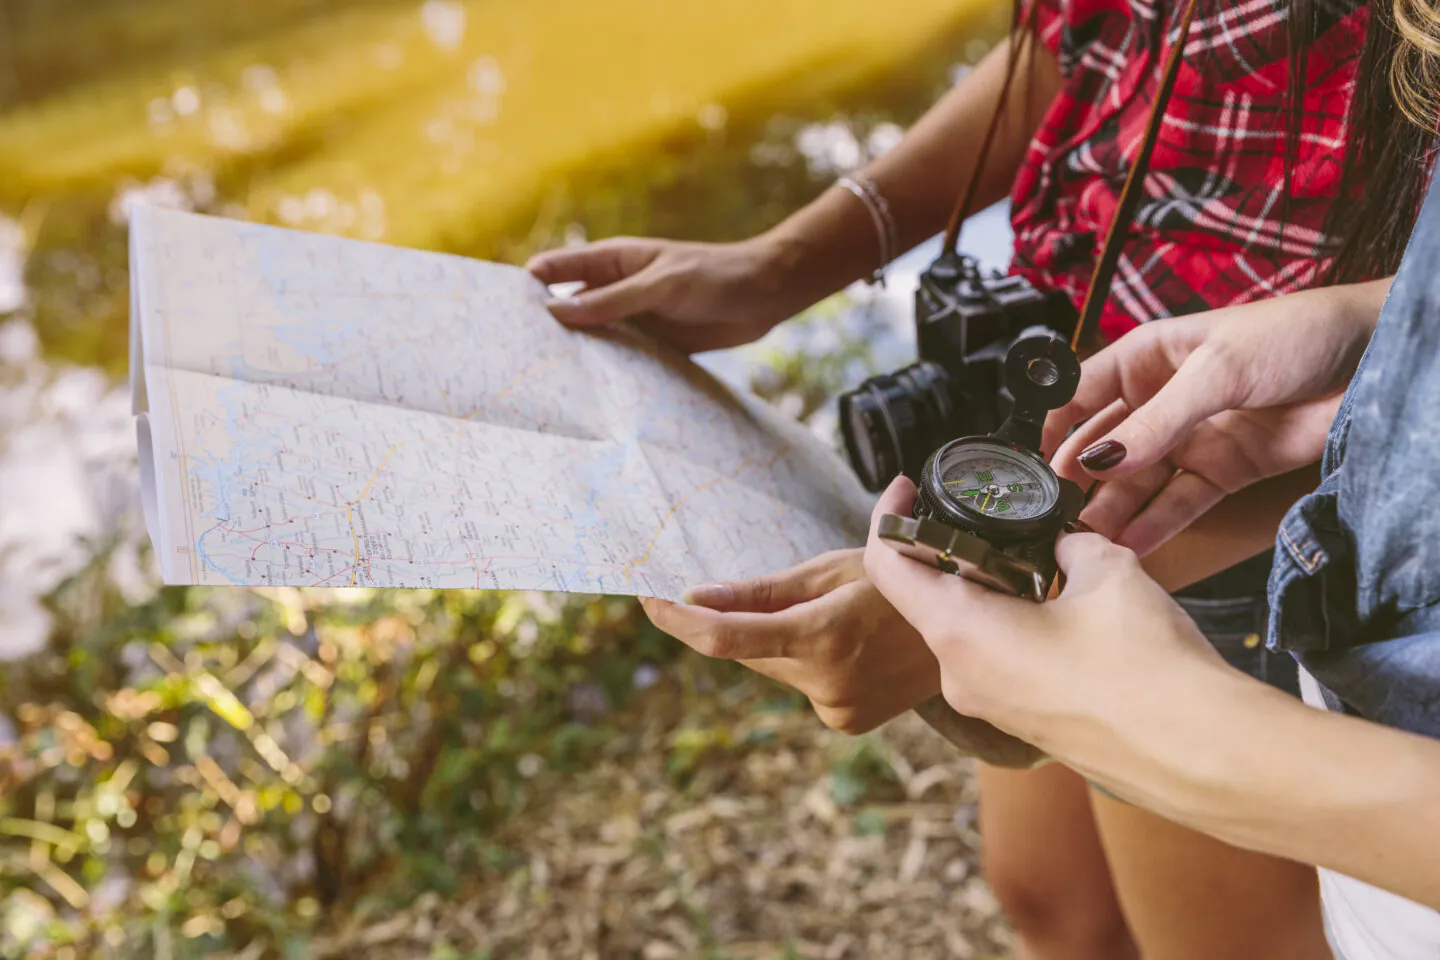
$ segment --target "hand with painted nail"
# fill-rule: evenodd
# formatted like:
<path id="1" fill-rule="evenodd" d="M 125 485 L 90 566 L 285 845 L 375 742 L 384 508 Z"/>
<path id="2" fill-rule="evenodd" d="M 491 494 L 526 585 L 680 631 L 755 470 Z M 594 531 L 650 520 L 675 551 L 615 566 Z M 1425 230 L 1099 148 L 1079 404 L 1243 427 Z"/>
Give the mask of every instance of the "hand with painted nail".
<path id="1" fill-rule="evenodd" d="M 808 305 L 798 291 L 788 291 L 781 251 L 764 237 L 731 244 L 692 243 L 658 239 L 618 238 L 539 254 L 526 264 L 531 273 L 546 284 L 583 283 L 581 292 L 549 302 L 550 311 L 562 324 L 579 329 L 602 327 L 628 319 L 657 339 L 687 353 L 737 346 L 758 339 L 778 323 Z"/>
<path id="2" fill-rule="evenodd" d="M 645 598 L 641 602 L 654 625 L 706 656 L 739 660 L 754 670 L 793 687 L 808 697 L 823 723 L 846 733 L 864 733 L 940 692 L 938 665 L 916 632 L 875 589 L 866 578 L 860 549 L 830 552 L 789 570 L 752 580 L 691 588 L 683 605 Z"/>
<path id="3" fill-rule="evenodd" d="M 1056 451 L 1052 461 L 1058 473 L 1086 486 L 1096 479 L 1102 481 L 1081 515 L 1093 528 L 1144 556 L 1175 535 L 1228 495 L 1260 481 L 1318 462 L 1340 399 L 1372 333 L 1389 280 L 1323 288 L 1241 306 L 1147 324 L 1083 362 L 1079 389 L 1070 404 L 1052 413 L 1045 426 L 1044 449 Z"/>

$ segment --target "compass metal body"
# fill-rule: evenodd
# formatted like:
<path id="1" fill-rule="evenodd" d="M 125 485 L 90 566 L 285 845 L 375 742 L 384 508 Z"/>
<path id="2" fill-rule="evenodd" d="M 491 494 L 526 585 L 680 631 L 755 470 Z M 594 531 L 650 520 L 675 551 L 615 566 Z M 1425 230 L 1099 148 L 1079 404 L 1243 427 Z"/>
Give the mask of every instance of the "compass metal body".
<path id="1" fill-rule="evenodd" d="M 1078 362 L 1062 341 L 1039 336 L 1018 342 L 1007 358 L 1007 385 L 1016 398 L 1013 414 L 995 435 L 960 437 L 942 445 L 929 456 L 920 472 L 914 518 L 885 517 L 879 534 L 902 552 L 990 587 L 1038 601 L 1043 600 L 1056 573 L 1052 544 L 1063 523 L 1077 518 L 1085 498 L 1076 484 L 1058 477 L 1036 450 L 1045 413 L 1069 401 L 1078 383 Z"/>

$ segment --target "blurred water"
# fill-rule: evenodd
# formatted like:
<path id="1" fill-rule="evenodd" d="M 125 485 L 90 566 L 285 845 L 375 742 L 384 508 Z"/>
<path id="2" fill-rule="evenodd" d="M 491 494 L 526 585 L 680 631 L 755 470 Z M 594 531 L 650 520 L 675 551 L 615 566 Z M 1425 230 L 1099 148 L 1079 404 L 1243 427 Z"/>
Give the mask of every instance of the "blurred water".
<path id="1" fill-rule="evenodd" d="M 98 369 L 71 366 L 53 367 L 40 358 L 35 330 L 23 319 L 0 323 L 0 659 L 14 659 L 42 648 L 52 620 L 39 600 L 67 577 L 86 565 L 108 540 L 120 541 L 109 559 L 109 577 L 132 602 L 144 599 L 157 583 L 154 572 L 142 564 L 134 428 L 127 391 L 116 386 Z"/>
<path id="2" fill-rule="evenodd" d="M 26 261 L 27 238 L 22 227 L 18 222 L 0 215 L 0 315 L 17 311 L 26 305 L 28 295 L 24 280 L 24 269 Z"/>

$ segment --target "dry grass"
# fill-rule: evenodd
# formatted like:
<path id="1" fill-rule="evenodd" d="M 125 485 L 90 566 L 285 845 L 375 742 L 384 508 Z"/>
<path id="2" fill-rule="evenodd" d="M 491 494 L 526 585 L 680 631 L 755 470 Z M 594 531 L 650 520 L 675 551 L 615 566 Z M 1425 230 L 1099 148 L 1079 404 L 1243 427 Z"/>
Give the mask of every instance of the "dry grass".
<path id="1" fill-rule="evenodd" d="M 583 960 L 699 958 L 737 960 L 808 958 L 995 958 L 1008 956 L 1009 933 L 977 868 L 979 838 L 973 827 L 975 790 L 968 763 L 910 714 L 860 742 L 825 730 L 808 711 L 755 712 L 752 700 L 728 696 L 708 719 L 729 733 L 696 754 L 691 777 L 677 780 L 672 768 L 682 715 L 681 698 L 658 691 L 635 709 L 635 730 L 585 773 L 555 780 L 547 802 L 517 818 L 495 840 L 516 855 L 515 866 L 478 879 L 471 890 L 449 902 L 428 894 L 405 914 L 356 918 L 321 944 L 315 955 L 386 960 L 475 957 Z M 847 791 L 864 791 L 860 799 L 843 804 Z M 687 725 L 696 722 L 692 700 Z"/>

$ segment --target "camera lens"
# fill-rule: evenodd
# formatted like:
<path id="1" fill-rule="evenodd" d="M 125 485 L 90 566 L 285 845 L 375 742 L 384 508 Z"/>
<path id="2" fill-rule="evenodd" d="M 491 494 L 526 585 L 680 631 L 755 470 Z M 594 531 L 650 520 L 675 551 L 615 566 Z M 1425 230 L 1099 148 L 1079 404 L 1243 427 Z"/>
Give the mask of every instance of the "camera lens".
<path id="1" fill-rule="evenodd" d="M 921 362 L 893 373 L 872 377 L 855 390 L 840 396 L 840 422 L 850 460 L 863 485 L 872 492 L 880 491 L 896 476 L 903 473 L 915 479 L 929 453 L 947 439 L 952 417 L 952 407 L 947 373 L 937 363 Z"/>
<path id="2" fill-rule="evenodd" d="M 1051 386 L 1060 380 L 1060 371 L 1052 360 L 1044 356 L 1027 361 L 1026 370 L 1028 378 L 1033 382 L 1042 386 Z"/>

